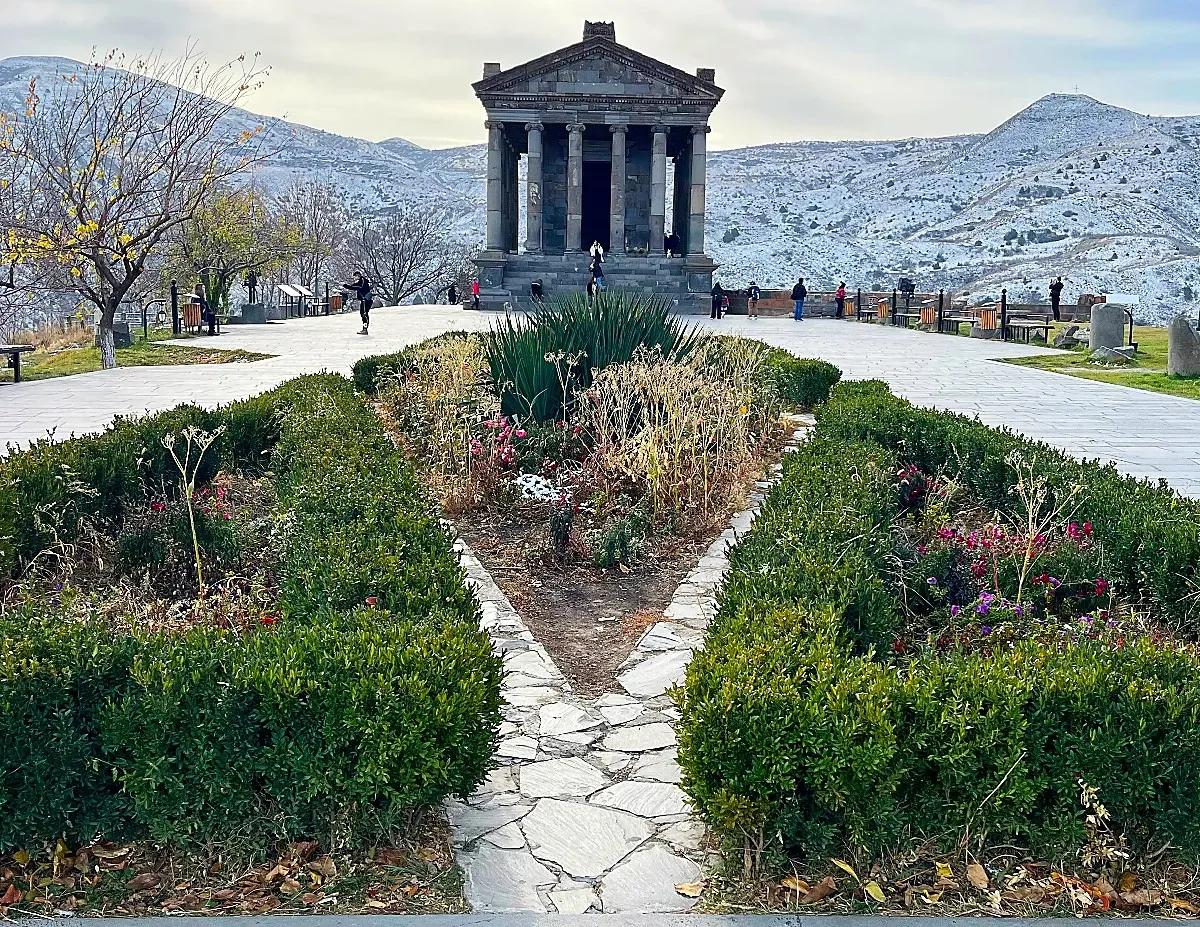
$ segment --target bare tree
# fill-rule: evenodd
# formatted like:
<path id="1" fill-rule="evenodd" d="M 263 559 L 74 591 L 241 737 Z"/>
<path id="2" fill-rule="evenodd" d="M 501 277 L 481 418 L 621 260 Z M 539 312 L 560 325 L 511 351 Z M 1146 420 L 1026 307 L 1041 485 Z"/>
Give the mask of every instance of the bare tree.
<path id="1" fill-rule="evenodd" d="M 461 247 L 450 243 L 446 234 L 450 215 L 444 210 L 433 207 L 402 205 L 382 218 L 366 218 L 356 223 L 352 230 L 349 243 L 354 263 L 370 277 L 376 289 L 396 306 L 414 296 L 444 289 L 457 278 L 466 255 Z"/>
<path id="2" fill-rule="evenodd" d="M 275 210 L 284 222 L 298 232 L 299 242 L 292 252 L 291 259 L 279 273 L 283 282 L 297 282 L 316 292 L 321 283 L 340 272 L 339 260 L 346 244 L 346 212 L 342 196 L 332 186 L 311 181 L 296 181 L 277 198 Z"/>
<path id="3" fill-rule="evenodd" d="M 146 272 L 147 262 L 173 230 L 192 219 L 216 189 L 265 155 L 259 143 L 261 126 L 245 128 L 225 119 L 265 76 L 255 57 L 213 67 L 192 49 L 177 59 L 126 60 L 115 53 L 75 70 L 56 74 L 42 96 L 37 80 L 31 82 L 25 112 L 10 117 L 0 138 L 0 176 L 7 180 L 9 207 L 0 209 L 0 255 L 10 266 L 55 265 L 65 270 L 68 287 L 99 310 L 98 338 L 104 368 L 116 366 L 112 323 L 118 307 Z"/>

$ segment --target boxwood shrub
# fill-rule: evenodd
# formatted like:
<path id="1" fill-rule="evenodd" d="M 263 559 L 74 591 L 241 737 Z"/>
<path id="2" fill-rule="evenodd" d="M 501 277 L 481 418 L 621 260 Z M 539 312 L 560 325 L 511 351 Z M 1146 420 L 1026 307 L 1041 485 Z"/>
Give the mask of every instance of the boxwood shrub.
<path id="1" fill-rule="evenodd" d="M 204 427 L 228 426 L 215 464 L 273 467 L 288 530 L 282 580 L 283 620 L 244 635 L 208 628 L 185 633 L 117 632 L 98 623 L 63 623 L 52 600 L 29 604 L 0 619 L 0 851 L 65 836 L 69 841 L 146 836 L 170 841 L 208 841 L 240 836 L 268 839 L 300 836 L 370 838 L 394 828 L 411 811 L 472 790 L 486 774 L 499 724 L 501 665 L 492 653 L 447 534 L 377 420 L 342 376 L 303 377 L 253 400 L 204 415 Z M 127 504 L 146 492 L 138 474 L 122 479 L 114 461 L 135 461 L 134 444 L 201 413 L 190 410 L 123 424 L 94 439 L 79 439 L 58 453 L 47 443 L 4 462 L 10 473 L 103 473 L 120 494 L 107 505 Z M 27 512 L 58 499 L 53 475 L 41 482 L 9 481 L 5 489 Z M 43 492 L 41 502 L 23 497 L 26 491 Z"/>
<path id="2" fill-rule="evenodd" d="M 755 526 L 734 551 L 719 610 L 704 647 L 691 663 L 681 692 L 680 757 L 686 790 L 710 825 L 731 843 L 763 841 L 792 853 L 880 854 L 926 838 L 954 844 L 966 830 L 1049 853 L 1074 852 L 1086 839 L 1078 776 L 1092 785 L 1136 849 L 1169 842 L 1191 860 L 1200 859 L 1200 659 L 1193 650 L 1133 638 L 1120 650 L 1085 639 L 1048 648 L 1026 641 L 994 654 L 952 651 L 902 662 L 882 659 L 902 616 L 885 567 L 894 548 L 888 524 L 896 510 L 893 481 L 897 465 L 915 463 L 930 472 L 949 469 L 997 508 L 1012 504 L 1004 457 L 1015 448 L 1034 458 L 1059 488 L 1081 483 L 1086 511 L 1127 581 L 1158 613 L 1194 629 L 1194 604 L 1170 599 L 1196 575 L 1198 506 L 1174 493 L 957 416 L 913 408 L 876 383 L 839 385 L 820 412 L 815 438 L 789 459 Z"/>

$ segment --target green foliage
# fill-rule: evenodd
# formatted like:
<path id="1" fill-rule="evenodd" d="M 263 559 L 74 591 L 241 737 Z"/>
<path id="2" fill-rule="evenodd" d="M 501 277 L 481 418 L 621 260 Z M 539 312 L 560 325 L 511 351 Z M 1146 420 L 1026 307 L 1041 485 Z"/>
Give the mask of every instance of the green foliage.
<path id="1" fill-rule="evenodd" d="M 54 601 L 31 606 L 0 620 L 0 851 L 65 836 L 72 842 L 125 835 L 198 842 L 241 836 L 269 840 L 311 836 L 370 840 L 399 826 L 411 811 L 472 790 L 486 775 L 500 719 L 501 666 L 484 634 L 448 537 L 376 418 L 341 376 L 313 376 L 289 382 L 252 404 L 234 407 L 242 425 L 225 433 L 220 459 L 261 462 L 269 444 L 288 533 L 281 579 L 284 617 L 245 634 L 202 627 L 185 633 L 121 631 L 98 624 L 65 624 L 53 617 Z M 150 538 L 130 536 L 119 542 L 124 556 L 144 562 L 156 555 Z M 207 543 L 219 548 L 229 540 L 219 519 L 201 529 Z M 220 410 L 210 424 L 220 424 L 233 410 Z M 85 457 L 87 440 L 74 446 Z M 134 480 L 125 492 L 142 492 Z M 253 421 L 270 431 L 255 434 Z"/>
<path id="2" fill-rule="evenodd" d="M 798 358 L 783 349 L 771 349 L 766 360 L 767 370 L 779 396 L 785 403 L 803 409 L 812 409 L 828 400 L 831 390 L 841 380 L 842 372 L 837 366 L 821 360 Z"/>
<path id="3" fill-rule="evenodd" d="M 639 512 L 635 511 L 613 520 L 606 526 L 593 548 L 593 564 L 600 568 L 611 568 L 619 565 L 632 566 L 640 560 L 645 546 L 646 532 L 649 526 L 648 519 Z"/>
<path id="4" fill-rule="evenodd" d="M 492 378 L 505 414 L 542 423 L 565 419 L 575 396 L 591 384 L 593 373 L 613 364 L 629 362 L 639 347 L 660 348 L 664 357 L 681 359 L 690 356 L 702 342 L 702 337 L 673 314 L 671 304 L 662 298 L 609 289 L 599 294 L 591 304 L 581 295 L 561 296 L 543 305 L 529 319 L 508 317 L 485 336 Z"/>
<path id="5" fill-rule="evenodd" d="M 1005 648 L 930 652 L 908 661 L 888 659 L 901 614 L 896 590 L 889 588 L 888 566 L 897 552 L 889 524 L 898 515 L 893 476 L 902 465 L 955 476 L 997 509 L 1014 505 L 1004 458 L 1017 446 L 1034 459 L 1061 492 L 1082 484 L 1080 521 L 1091 520 L 1110 564 L 1159 614 L 1184 620 L 1195 606 L 1176 595 L 1196 572 L 1197 507 L 1166 489 L 1120 476 L 1111 468 L 1085 463 L 957 416 L 915 409 L 876 383 L 840 384 L 819 412 L 815 439 L 790 458 L 752 531 L 733 552 L 719 612 L 680 692 L 680 756 L 685 788 L 700 812 L 728 843 L 775 841 L 791 853 L 879 854 L 928 837 L 951 845 L 964 836 L 1031 846 L 1036 852 L 1071 853 L 1085 840 L 1078 776 L 1092 785 L 1137 851 L 1169 841 L 1189 859 L 1200 858 L 1200 659 L 1190 649 L 1131 635 L 1119 645 L 1096 640 L 1018 641 Z"/>

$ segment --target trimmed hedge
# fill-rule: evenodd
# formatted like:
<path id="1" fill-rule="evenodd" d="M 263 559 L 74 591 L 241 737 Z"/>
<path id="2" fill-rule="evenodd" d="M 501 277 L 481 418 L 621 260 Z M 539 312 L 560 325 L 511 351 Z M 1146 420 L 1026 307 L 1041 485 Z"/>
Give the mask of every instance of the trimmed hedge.
<path id="1" fill-rule="evenodd" d="M 786 460 L 784 474 L 748 536 L 734 549 L 718 615 L 687 673 L 680 699 L 680 758 L 686 790 L 710 825 L 731 843 L 760 837 L 792 853 L 882 853 L 928 837 L 954 843 L 969 825 L 971 834 L 1030 845 L 1040 852 L 1072 852 L 1086 839 L 1077 778 L 1082 773 L 1137 848 L 1168 839 L 1190 860 L 1200 856 L 1200 658 L 1190 651 L 1135 639 L 1119 650 L 1086 640 L 1049 649 L 1027 641 L 994 655 L 953 651 L 894 665 L 878 657 L 900 626 L 901 612 L 885 568 L 893 546 L 888 525 L 896 511 L 893 481 L 897 466 L 914 462 L 928 472 L 949 468 L 996 506 L 1010 505 L 1003 456 L 1017 447 L 1040 460 L 1060 486 L 1083 481 L 1088 514 L 1126 576 L 1142 576 L 1141 590 L 1157 607 L 1164 590 L 1183 579 L 1165 570 L 1143 571 L 1156 557 L 1194 572 L 1197 560 L 1187 552 L 1199 516 L 1195 504 L 1172 493 L 955 416 L 915 409 L 876 384 L 842 384 L 819 414 L 815 439 Z M 1155 548 L 1162 543 L 1183 543 L 1184 552 Z M 1140 545 L 1121 532 L 1143 530 Z M 1188 614 L 1188 605 L 1176 602 L 1174 615 Z"/>
<path id="2" fill-rule="evenodd" d="M 782 349 L 772 348 L 768 354 L 767 367 L 780 398 L 788 404 L 805 409 L 812 409 L 827 401 L 834 386 L 841 380 L 842 372 L 836 365 L 820 360 L 799 358 Z"/>
<path id="3" fill-rule="evenodd" d="M 303 377 L 253 400 L 212 413 L 208 425 L 228 424 L 218 460 L 261 463 L 270 446 L 288 533 L 282 580 L 283 620 L 243 636 L 207 628 L 183 634 L 117 633 L 98 624 L 66 624 L 55 617 L 53 601 L 31 604 L 0 621 L 0 851 L 40 841 L 147 836 L 170 841 L 321 836 L 372 838 L 402 823 L 407 812 L 471 790 L 485 777 L 499 724 L 501 663 L 493 656 L 448 538 L 409 469 L 344 377 Z M 71 446 L 72 461 L 88 462 L 89 438 Z M 132 482 L 124 486 L 126 503 L 145 490 Z M 109 434 L 93 440 L 105 455 L 113 440 Z M 51 444 L 37 449 L 39 461 L 54 456 Z M 143 435 L 152 427 L 144 422 L 125 425 Z"/>
<path id="4" fill-rule="evenodd" d="M 411 363 L 411 359 L 416 352 L 448 339 L 461 339 L 478 336 L 462 331 L 451 331 L 407 347 L 398 352 L 381 355 L 373 355 L 362 358 L 352 366 L 352 378 L 357 389 L 364 394 L 374 396 L 387 379 L 393 377 Z"/>

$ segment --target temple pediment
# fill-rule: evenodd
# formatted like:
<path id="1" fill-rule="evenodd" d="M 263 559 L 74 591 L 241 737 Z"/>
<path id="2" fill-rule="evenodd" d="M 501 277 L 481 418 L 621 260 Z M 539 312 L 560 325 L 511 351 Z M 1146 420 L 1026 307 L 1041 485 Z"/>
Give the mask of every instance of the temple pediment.
<path id="1" fill-rule="evenodd" d="M 714 107 L 725 92 L 714 83 L 668 65 L 602 36 L 592 36 L 579 43 L 519 66 L 490 75 L 473 85 L 475 92 L 485 103 L 490 99 L 509 97 L 615 97 L 667 101 L 707 102 Z"/>

